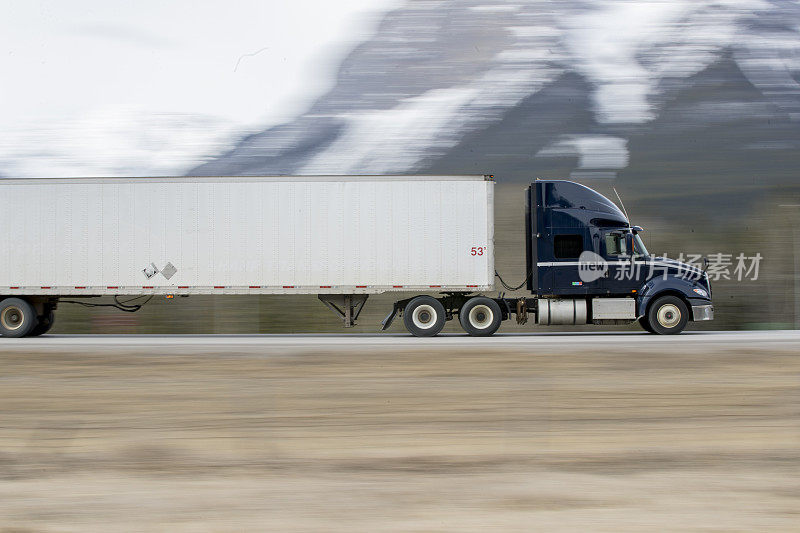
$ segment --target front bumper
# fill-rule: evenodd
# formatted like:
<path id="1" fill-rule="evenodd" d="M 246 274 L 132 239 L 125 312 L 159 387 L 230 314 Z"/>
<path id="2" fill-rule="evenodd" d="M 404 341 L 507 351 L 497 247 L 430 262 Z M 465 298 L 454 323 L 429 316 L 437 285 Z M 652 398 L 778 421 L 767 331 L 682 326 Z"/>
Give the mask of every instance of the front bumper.
<path id="1" fill-rule="evenodd" d="M 692 306 L 693 320 L 696 321 L 700 321 L 713 320 L 714 316 L 714 312 L 713 305 L 709 304 L 705 305 L 700 305 Z"/>

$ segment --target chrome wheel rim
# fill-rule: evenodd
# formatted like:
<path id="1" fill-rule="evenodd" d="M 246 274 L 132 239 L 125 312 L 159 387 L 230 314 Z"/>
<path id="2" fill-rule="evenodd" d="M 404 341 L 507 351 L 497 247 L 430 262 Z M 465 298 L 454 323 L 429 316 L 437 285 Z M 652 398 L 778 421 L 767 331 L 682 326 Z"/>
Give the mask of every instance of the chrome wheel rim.
<path id="1" fill-rule="evenodd" d="M 494 317 L 492 310 L 486 305 L 481 304 L 473 307 L 468 314 L 470 324 L 477 329 L 487 329 L 493 322 Z"/>
<path id="2" fill-rule="evenodd" d="M 22 325 L 24 321 L 24 315 L 21 309 L 15 306 L 9 306 L 4 309 L 0 318 L 0 322 L 2 322 L 2 326 L 7 330 L 12 331 L 19 329 Z"/>
<path id="3" fill-rule="evenodd" d="M 673 304 L 665 304 L 659 308 L 657 315 L 658 323 L 663 327 L 668 328 L 672 328 L 678 325 L 681 320 L 681 313 L 679 308 Z"/>
<path id="4" fill-rule="evenodd" d="M 415 326 L 420 329 L 428 329 L 434 326 L 437 320 L 437 311 L 430 305 L 424 304 L 416 307 L 412 313 L 412 320 Z"/>

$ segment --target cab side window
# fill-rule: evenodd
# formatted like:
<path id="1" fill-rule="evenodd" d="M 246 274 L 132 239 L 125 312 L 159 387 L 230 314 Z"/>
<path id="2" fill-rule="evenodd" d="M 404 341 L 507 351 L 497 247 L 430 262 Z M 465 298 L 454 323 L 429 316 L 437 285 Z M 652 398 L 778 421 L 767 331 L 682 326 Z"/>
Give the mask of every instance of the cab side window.
<path id="1" fill-rule="evenodd" d="M 579 234 L 565 234 L 563 235 L 555 235 L 553 240 L 554 246 L 554 257 L 557 259 L 577 259 L 584 250 L 583 243 L 583 237 Z"/>
<path id="2" fill-rule="evenodd" d="M 623 256 L 627 255 L 626 242 L 624 235 L 617 233 L 609 233 L 605 235 L 606 256 Z"/>

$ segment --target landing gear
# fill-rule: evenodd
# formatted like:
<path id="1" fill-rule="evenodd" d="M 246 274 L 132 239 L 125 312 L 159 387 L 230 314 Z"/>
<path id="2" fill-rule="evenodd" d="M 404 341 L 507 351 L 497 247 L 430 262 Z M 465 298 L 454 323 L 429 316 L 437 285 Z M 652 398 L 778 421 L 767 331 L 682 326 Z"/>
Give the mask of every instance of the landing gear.
<path id="1" fill-rule="evenodd" d="M 344 327 L 349 328 L 355 326 L 356 320 L 359 316 L 368 298 L 369 294 L 342 294 L 338 295 L 332 294 L 321 294 L 317 297 L 322 302 L 340 318 L 343 320 Z"/>

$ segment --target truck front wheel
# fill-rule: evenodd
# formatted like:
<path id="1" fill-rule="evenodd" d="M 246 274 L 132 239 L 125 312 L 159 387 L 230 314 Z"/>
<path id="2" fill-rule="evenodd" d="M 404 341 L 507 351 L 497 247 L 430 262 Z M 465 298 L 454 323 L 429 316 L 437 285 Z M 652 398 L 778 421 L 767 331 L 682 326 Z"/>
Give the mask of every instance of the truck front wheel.
<path id="1" fill-rule="evenodd" d="M 430 296 L 419 296 L 412 299 L 405 307 L 403 314 L 404 323 L 408 331 L 413 335 L 419 337 L 436 336 L 444 327 L 446 318 L 444 307 L 441 302 Z"/>
<path id="2" fill-rule="evenodd" d="M 671 334 L 678 334 L 686 327 L 689 318 L 687 305 L 680 298 L 668 295 L 658 298 L 650 307 L 647 316 L 648 322 L 654 333 L 662 335 Z"/>
<path id="3" fill-rule="evenodd" d="M 13 297 L 4 299 L 0 303 L 0 335 L 7 337 L 23 337 L 29 334 L 37 324 L 37 315 L 33 306 L 28 302 L 22 299 Z"/>
<path id="4" fill-rule="evenodd" d="M 459 320 L 464 330 L 471 336 L 489 336 L 495 333 L 499 329 L 502 319 L 502 313 L 500 307 L 495 300 L 485 297 L 473 297 L 464 304 L 459 312 Z"/>

